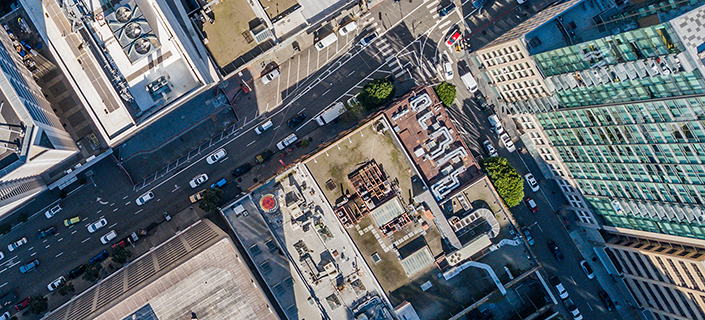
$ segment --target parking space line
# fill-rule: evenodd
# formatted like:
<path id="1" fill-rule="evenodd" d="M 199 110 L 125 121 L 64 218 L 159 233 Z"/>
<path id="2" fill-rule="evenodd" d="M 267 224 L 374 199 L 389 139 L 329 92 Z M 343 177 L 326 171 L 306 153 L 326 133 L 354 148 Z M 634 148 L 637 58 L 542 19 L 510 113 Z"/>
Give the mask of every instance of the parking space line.
<path id="1" fill-rule="evenodd" d="M 279 103 L 279 100 L 281 96 L 280 86 L 281 80 L 282 77 L 278 77 L 277 86 L 277 96 L 276 105 L 280 104 Z"/>
<path id="2" fill-rule="evenodd" d="M 254 140 L 248 144 L 247 145 L 248 147 L 255 143 L 257 140 Z"/>
<path id="3" fill-rule="evenodd" d="M 290 71 L 292 63 L 289 60 L 287 71 L 287 82 L 285 90 L 287 92 L 283 95 L 286 96 L 288 96 L 288 92 L 290 87 L 289 82 L 290 84 Z"/>
<path id="4" fill-rule="evenodd" d="M 296 89 L 298 89 L 300 83 L 299 72 L 300 74 L 300 69 L 301 55 L 297 55 L 298 57 L 297 62 L 297 66 L 296 83 Z"/>
<path id="5" fill-rule="evenodd" d="M 114 223 L 107 228 L 111 229 L 118 224 L 116 223 Z"/>

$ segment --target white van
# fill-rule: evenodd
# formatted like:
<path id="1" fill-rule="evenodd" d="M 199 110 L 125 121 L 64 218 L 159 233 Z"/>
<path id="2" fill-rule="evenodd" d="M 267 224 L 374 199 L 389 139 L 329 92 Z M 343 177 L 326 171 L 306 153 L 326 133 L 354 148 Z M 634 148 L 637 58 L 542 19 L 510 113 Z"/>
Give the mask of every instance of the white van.
<path id="1" fill-rule="evenodd" d="M 461 79 L 466 88 L 469 92 L 474 93 L 478 90 L 478 85 L 476 81 L 470 72 L 467 73 L 461 76 Z"/>
<path id="2" fill-rule="evenodd" d="M 271 119 L 266 122 L 255 128 L 254 131 L 259 135 L 273 126 Z"/>
<path id="3" fill-rule="evenodd" d="M 357 25 L 355 21 L 353 20 L 352 20 L 339 28 L 339 31 L 338 31 L 341 36 L 344 36 L 349 33 L 357 29 Z"/>
<path id="4" fill-rule="evenodd" d="M 315 44 L 316 49 L 319 51 L 323 49 L 336 42 L 338 37 L 334 34 L 336 33 L 332 33 L 322 39 Z"/>
<path id="5" fill-rule="evenodd" d="M 344 104 L 341 102 L 337 102 L 335 105 L 327 109 L 319 116 L 315 118 L 315 119 L 320 126 L 322 126 L 331 122 L 347 111 Z"/>
<path id="6" fill-rule="evenodd" d="M 278 143 L 277 144 L 278 149 L 281 150 L 285 149 L 285 148 L 293 143 L 298 140 L 297 136 L 293 133 L 283 139 Z"/>

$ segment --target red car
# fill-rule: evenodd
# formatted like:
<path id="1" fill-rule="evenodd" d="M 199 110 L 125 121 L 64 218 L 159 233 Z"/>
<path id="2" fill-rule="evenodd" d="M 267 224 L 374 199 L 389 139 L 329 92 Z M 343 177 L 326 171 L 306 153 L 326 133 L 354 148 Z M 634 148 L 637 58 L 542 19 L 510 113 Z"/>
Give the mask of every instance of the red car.
<path id="1" fill-rule="evenodd" d="M 18 312 L 22 310 L 28 306 L 31 300 L 31 297 L 28 297 L 22 301 L 14 306 L 15 308 Z"/>
<path id="2" fill-rule="evenodd" d="M 452 33 L 447 39 L 446 44 L 451 48 L 460 37 L 461 35 L 461 33 L 458 27 L 457 26 L 452 29 Z"/>
<path id="3" fill-rule="evenodd" d="M 525 203 L 530 210 L 534 213 L 538 211 L 538 207 L 535 202 L 531 197 L 529 197 L 525 199 Z"/>

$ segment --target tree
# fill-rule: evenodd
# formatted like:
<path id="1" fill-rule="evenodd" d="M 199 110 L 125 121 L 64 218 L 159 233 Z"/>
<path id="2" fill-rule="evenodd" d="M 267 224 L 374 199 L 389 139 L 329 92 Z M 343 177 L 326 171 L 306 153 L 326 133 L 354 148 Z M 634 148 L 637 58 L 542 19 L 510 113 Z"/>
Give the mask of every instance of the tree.
<path id="1" fill-rule="evenodd" d="M 513 207 L 521 203 L 524 196 L 523 183 L 521 176 L 517 172 L 509 163 L 506 158 L 498 157 L 491 157 L 483 161 L 482 164 L 499 195 L 508 207 Z"/>
<path id="2" fill-rule="evenodd" d="M 128 249 L 127 248 L 118 246 L 112 253 L 111 257 L 114 262 L 121 264 L 125 263 L 132 255 L 132 252 Z"/>
<path id="3" fill-rule="evenodd" d="M 0 235 L 4 235 L 10 232 L 12 228 L 12 225 L 8 223 L 4 223 L 0 224 Z"/>
<path id="4" fill-rule="evenodd" d="M 63 296 L 64 296 L 70 293 L 75 292 L 75 289 L 72 283 L 70 282 L 63 282 L 58 288 L 58 293 Z"/>
<path id="5" fill-rule="evenodd" d="M 204 198 L 200 202 L 198 207 L 208 213 L 215 210 L 217 206 L 221 199 L 222 190 L 218 188 L 214 189 L 206 189 L 206 192 L 204 192 Z"/>
<path id="6" fill-rule="evenodd" d="M 448 107 L 452 105 L 455 100 L 457 92 L 456 91 L 456 86 L 443 81 L 442 83 L 434 87 L 434 91 L 443 104 Z"/>
<path id="7" fill-rule="evenodd" d="M 36 297 L 32 297 L 30 302 L 28 306 L 29 310 L 32 314 L 39 314 L 47 310 L 48 308 L 48 300 L 46 297 L 42 296 L 34 296 Z"/>
<path id="8" fill-rule="evenodd" d="M 373 110 L 380 106 L 385 104 L 391 100 L 394 96 L 396 89 L 392 83 L 392 82 L 384 78 L 378 78 L 366 84 L 363 88 L 363 91 L 359 94 L 358 99 L 364 108 L 368 110 Z"/>
<path id="9" fill-rule="evenodd" d="M 87 266 L 85 271 L 83 275 L 83 279 L 91 282 L 95 281 L 99 278 L 100 274 L 100 271 L 102 271 L 102 267 L 100 263 L 92 263 Z"/>

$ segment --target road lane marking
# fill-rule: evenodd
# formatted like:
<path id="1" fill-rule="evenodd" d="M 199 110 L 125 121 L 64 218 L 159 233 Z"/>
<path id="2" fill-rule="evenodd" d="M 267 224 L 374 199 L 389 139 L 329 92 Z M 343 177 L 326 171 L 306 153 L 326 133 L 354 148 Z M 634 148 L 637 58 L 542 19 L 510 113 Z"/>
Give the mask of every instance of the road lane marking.
<path id="1" fill-rule="evenodd" d="M 124 204 L 126 206 L 128 206 L 130 203 L 130 201 L 129 201 Z"/>
<path id="2" fill-rule="evenodd" d="M 37 252 L 33 252 L 30 256 L 33 256 L 37 254 Z"/>
<path id="3" fill-rule="evenodd" d="M 111 203 L 110 205 L 111 207 L 115 205 L 115 203 Z"/>
<path id="4" fill-rule="evenodd" d="M 127 194 L 126 196 L 125 196 L 122 198 L 123 200 L 129 197 L 128 196 Z"/>
<path id="5" fill-rule="evenodd" d="M 85 239 L 81 242 L 84 243 L 90 240 L 90 237 L 89 237 Z"/>
<path id="6" fill-rule="evenodd" d="M 255 140 L 254 140 L 248 144 L 247 145 L 248 147 L 255 143 L 257 141 Z"/>
<path id="7" fill-rule="evenodd" d="M 107 228 L 111 229 L 118 224 L 116 223 L 115 223 L 111 225 Z"/>
<path id="8" fill-rule="evenodd" d="M 145 209 L 141 209 L 139 210 L 138 210 L 134 213 L 137 214 L 143 211 Z"/>
<path id="9" fill-rule="evenodd" d="M 74 230 L 71 234 L 75 234 L 77 231 L 78 230 Z"/>
<path id="10" fill-rule="evenodd" d="M 48 245 L 44 248 L 49 248 L 51 246 L 49 245 Z"/>
<path id="11" fill-rule="evenodd" d="M 61 252 L 55 256 L 57 258 L 62 255 L 63 255 L 63 252 Z"/>
<path id="12" fill-rule="evenodd" d="M 99 210 L 95 213 L 100 214 L 102 212 L 102 208 L 101 210 Z"/>
<path id="13" fill-rule="evenodd" d="M 60 238 L 56 241 L 59 242 L 63 240 L 63 238 Z"/>
<path id="14" fill-rule="evenodd" d="M 320 95 L 323 96 L 327 94 L 329 91 L 330 93 L 330 89 L 327 90 Z"/>
<path id="15" fill-rule="evenodd" d="M 1 286 L 0 284 L 0 288 L 1 288 L 7 285 L 9 283 L 7 282 L 3 283 Z M 0 273 L 5 271 L 6 270 L 8 269 L 2 269 L 4 270 L 0 271 Z"/>
<path id="16" fill-rule="evenodd" d="M 115 212 L 119 210 L 119 208 L 116 208 L 112 211 Z"/>

